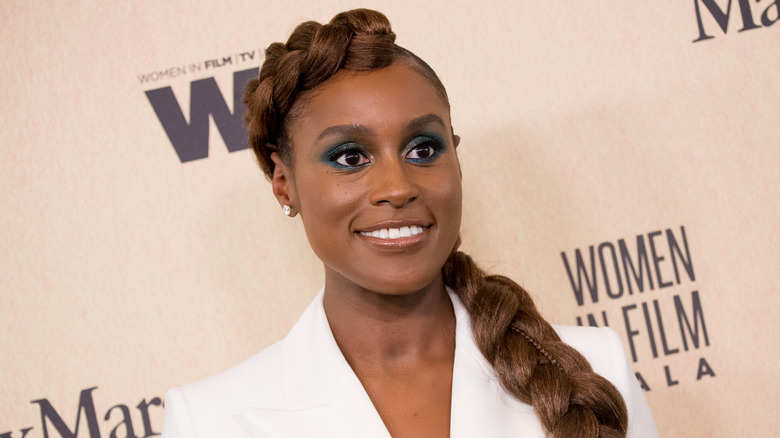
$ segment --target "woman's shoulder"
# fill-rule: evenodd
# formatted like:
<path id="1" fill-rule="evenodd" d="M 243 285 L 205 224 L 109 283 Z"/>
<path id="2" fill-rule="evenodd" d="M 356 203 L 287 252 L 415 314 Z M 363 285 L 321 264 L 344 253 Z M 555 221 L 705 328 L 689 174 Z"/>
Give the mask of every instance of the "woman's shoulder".
<path id="1" fill-rule="evenodd" d="M 254 399 L 258 397 L 258 393 L 278 395 L 284 394 L 283 389 L 284 379 L 281 378 L 284 369 L 283 362 L 284 339 L 269 346 L 243 362 L 217 374 L 185 385 L 181 387 L 182 392 L 191 397 L 206 398 L 228 396 L 243 399 L 249 398 Z"/>
<path id="2" fill-rule="evenodd" d="M 631 383 L 635 383 L 635 377 L 629 366 L 621 341 L 615 331 L 608 327 L 596 327 L 566 326 L 552 325 L 562 341 L 579 351 L 587 360 L 595 372 L 611 381 L 625 395 L 625 389 L 629 388 Z"/>
<path id="3" fill-rule="evenodd" d="M 166 415 L 163 433 L 164 438 L 188 437 L 201 436 L 245 436 L 234 418 L 249 408 L 260 408 L 277 409 L 286 406 L 297 390 L 312 382 L 303 372 L 309 364 L 323 365 L 311 357 L 317 357 L 310 350 L 327 349 L 328 341 L 336 348 L 329 331 L 322 304 L 322 289 L 310 304 L 284 339 L 268 347 L 241 363 L 219 374 L 170 390 L 166 396 Z"/>
<path id="4" fill-rule="evenodd" d="M 558 333 L 562 341 L 573 347 L 586 357 L 596 372 L 603 375 L 600 370 L 612 375 L 617 371 L 623 372 L 627 362 L 622 343 L 615 331 L 608 327 L 570 326 L 553 325 L 554 330 Z M 616 366 L 620 366 L 618 370 L 612 369 Z"/>
<path id="5" fill-rule="evenodd" d="M 236 422 L 232 419 L 249 407 L 273 405 L 281 403 L 285 395 L 284 363 L 283 354 L 284 340 L 270 346 L 241 363 L 221 373 L 169 390 L 165 399 L 166 415 L 163 433 L 163 438 L 194 437 L 197 430 L 199 436 L 239 436 Z"/>

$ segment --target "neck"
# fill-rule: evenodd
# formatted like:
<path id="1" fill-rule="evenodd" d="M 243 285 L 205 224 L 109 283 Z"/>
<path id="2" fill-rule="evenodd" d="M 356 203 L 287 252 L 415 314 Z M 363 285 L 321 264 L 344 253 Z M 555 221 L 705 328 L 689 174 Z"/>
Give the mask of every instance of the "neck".
<path id="1" fill-rule="evenodd" d="M 427 286 L 415 292 L 398 295 L 377 293 L 360 288 L 353 289 L 333 287 L 326 281 L 324 305 L 331 329 L 338 345 L 350 365 L 380 371 L 399 367 L 414 366 L 422 362 L 450 357 L 454 350 L 455 319 L 453 309 L 442 279 L 438 278 Z"/>

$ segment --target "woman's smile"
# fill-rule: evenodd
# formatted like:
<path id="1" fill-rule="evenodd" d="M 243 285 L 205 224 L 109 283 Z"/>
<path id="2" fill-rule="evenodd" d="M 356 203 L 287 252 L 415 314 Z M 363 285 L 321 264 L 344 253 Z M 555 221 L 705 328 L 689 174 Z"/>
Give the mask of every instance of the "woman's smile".
<path id="1" fill-rule="evenodd" d="M 363 236 L 377 238 L 384 240 L 394 240 L 416 236 L 422 233 L 426 228 L 421 226 L 413 225 L 408 226 L 404 225 L 397 228 L 393 227 L 389 228 L 381 228 L 370 231 L 364 231 L 358 232 Z"/>
<path id="2" fill-rule="evenodd" d="M 429 225 L 424 225 L 423 221 L 415 220 L 409 220 L 407 221 L 389 221 L 377 224 L 371 227 L 363 228 L 356 232 L 359 237 L 365 240 L 367 244 L 373 245 L 379 248 L 389 250 L 407 250 L 420 245 L 428 235 Z"/>
<path id="3" fill-rule="evenodd" d="M 338 73 L 304 99 L 288 129 L 292 152 L 291 166 L 279 165 L 275 172 L 275 191 L 283 203 L 289 203 L 301 215 L 310 245 L 326 267 L 326 288 L 353 288 L 394 295 L 414 292 L 441 280 L 440 269 L 455 245 L 459 234 L 461 215 L 461 177 L 456 151 L 457 139 L 452 133 L 448 106 L 428 80 L 412 69 L 401 64 L 394 65 L 367 73 Z"/>

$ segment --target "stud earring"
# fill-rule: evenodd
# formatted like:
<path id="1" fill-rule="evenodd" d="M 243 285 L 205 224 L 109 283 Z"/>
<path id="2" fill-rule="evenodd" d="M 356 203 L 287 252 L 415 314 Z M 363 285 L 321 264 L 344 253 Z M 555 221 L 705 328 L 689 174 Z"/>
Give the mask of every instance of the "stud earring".
<path id="1" fill-rule="evenodd" d="M 292 210 L 290 206 L 288 205 L 284 205 L 282 208 L 283 213 L 287 216 L 290 217 L 292 216 Z"/>

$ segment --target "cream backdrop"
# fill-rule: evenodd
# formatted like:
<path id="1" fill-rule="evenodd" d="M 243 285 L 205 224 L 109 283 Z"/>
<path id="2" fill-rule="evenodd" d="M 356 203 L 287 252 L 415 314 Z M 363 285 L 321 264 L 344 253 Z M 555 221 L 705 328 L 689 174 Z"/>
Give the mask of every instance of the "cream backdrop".
<path id="1" fill-rule="evenodd" d="M 777 2 L 692 0 L 671 2 L 407 1 L 286 1 L 56 2 L 9 0 L 0 2 L 2 51 L 0 193 L 0 289 L 0 437 L 150 436 L 161 431 L 165 390 L 228 368 L 282 337 L 323 283 L 322 266 L 309 250 L 299 219 L 285 218 L 247 150 L 229 152 L 214 120 L 208 123 L 208 158 L 181 162 L 145 92 L 169 87 L 178 103 L 162 111 L 171 125 L 178 110 L 189 123 L 191 86 L 216 84 L 233 112 L 233 73 L 258 66 L 264 46 L 287 37 L 295 24 L 306 19 L 327 20 L 339 10 L 362 6 L 379 8 L 390 17 L 401 44 L 415 51 L 439 72 L 450 93 L 465 179 L 464 248 L 489 269 L 515 278 L 533 292 L 544 314 L 557 323 L 608 323 L 619 333 L 643 383 L 663 437 L 776 436 L 778 396 L 776 323 L 780 200 L 779 81 Z M 703 31 L 713 38 L 701 40 L 697 7 Z"/>

